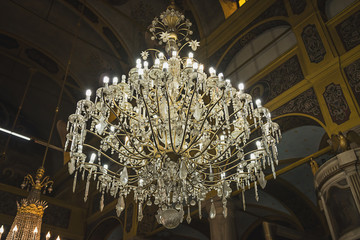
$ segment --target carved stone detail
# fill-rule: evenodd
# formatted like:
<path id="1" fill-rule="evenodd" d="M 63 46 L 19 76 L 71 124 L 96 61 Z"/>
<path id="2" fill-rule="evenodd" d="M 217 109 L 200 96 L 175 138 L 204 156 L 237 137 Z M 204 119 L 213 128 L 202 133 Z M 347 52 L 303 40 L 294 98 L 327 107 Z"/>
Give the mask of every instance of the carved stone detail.
<path id="1" fill-rule="evenodd" d="M 350 115 L 351 112 L 342 90 L 340 84 L 338 84 L 330 83 L 325 89 L 323 96 L 327 105 L 330 115 L 333 121 L 339 125 L 345 122 L 349 119 Z"/>
<path id="2" fill-rule="evenodd" d="M 360 44 L 360 11 L 358 11 L 352 15 L 342 22 L 336 26 L 336 29 L 341 40 L 342 40 L 345 50 L 348 51 Z"/>
<path id="3" fill-rule="evenodd" d="M 321 62 L 326 54 L 326 51 L 320 36 L 314 24 L 309 24 L 304 28 L 302 33 L 301 35 L 307 52 L 311 62 L 316 63 L 317 63 Z"/>
<path id="4" fill-rule="evenodd" d="M 301 14 L 305 9 L 307 4 L 306 1 L 307 0 L 289 0 L 290 5 L 293 13 L 297 15 Z"/>
<path id="5" fill-rule="evenodd" d="M 357 60 L 348 66 L 344 68 L 348 81 L 356 100 L 360 106 L 360 59 L 358 60 Z"/>
<path id="6" fill-rule="evenodd" d="M 309 115 L 314 117 L 318 119 L 323 122 L 324 122 L 323 116 L 321 112 L 319 103 L 316 96 L 315 92 L 313 88 L 310 88 L 285 104 L 273 111 L 272 112 L 272 116 L 278 116 L 289 113 L 301 113 Z"/>
<path id="7" fill-rule="evenodd" d="M 254 98 L 260 97 L 264 104 L 265 103 L 273 99 L 285 91 L 289 89 L 299 82 L 304 79 L 304 76 L 297 56 L 295 55 L 289 59 L 279 66 L 277 68 L 261 79 L 253 86 L 250 88 L 250 92 Z"/>

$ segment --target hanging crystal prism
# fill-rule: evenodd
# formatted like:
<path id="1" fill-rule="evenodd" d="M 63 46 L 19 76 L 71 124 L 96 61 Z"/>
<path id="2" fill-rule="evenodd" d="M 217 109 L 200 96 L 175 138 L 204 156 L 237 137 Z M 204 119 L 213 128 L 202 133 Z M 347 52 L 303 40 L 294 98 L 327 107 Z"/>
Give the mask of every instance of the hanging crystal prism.
<path id="1" fill-rule="evenodd" d="M 213 219 L 216 217 L 216 211 L 214 203 L 212 198 L 211 200 L 210 214 L 210 218 Z"/>

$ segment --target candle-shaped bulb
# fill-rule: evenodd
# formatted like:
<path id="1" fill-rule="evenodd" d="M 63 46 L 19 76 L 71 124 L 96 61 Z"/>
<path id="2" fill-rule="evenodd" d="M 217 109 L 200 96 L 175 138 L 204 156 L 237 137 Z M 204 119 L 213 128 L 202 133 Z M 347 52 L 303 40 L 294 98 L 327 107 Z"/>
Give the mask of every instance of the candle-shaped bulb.
<path id="1" fill-rule="evenodd" d="M 4 230 L 3 224 L 0 228 L 0 235 L 3 234 Z"/>
<path id="2" fill-rule="evenodd" d="M 251 153 L 250 156 L 251 161 L 252 160 L 256 159 L 256 158 L 255 154 Z"/>
<path id="3" fill-rule="evenodd" d="M 231 81 L 230 79 L 226 79 L 225 81 L 228 85 L 229 83 L 230 85 Z"/>
<path id="4" fill-rule="evenodd" d="M 144 61 L 144 68 L 147 69 L 148 69 L 148 67 L 149 63 L 146 61 Z"/>
<path id="5" fill-rule="evenodd" d="M 109 77 L 108 76 L 104 76 L 103 80 L 104 84 L 108 84 L 109 82 Z"/>
<path id="6" fill-rule="evenodd" d="M 116 77 L 113 77 L 113 85 L 119 84 L 118 83 L 118 77 L 114 76 Z"/>
<path id="7" fill-rule="evenodd" d="M 55 239 L 57 240 L 61 240 L 59 236 Z"/>
<path id="8" fill-rule="evenodd" d="M 224 77 L 223 73 L 219 73 L 218 76 L 218 77 L 220 81 L 224 80 Z"/>
<path id="9" fill-rule="evenodd" d="M 96 158 L 96 154 L 94 153 L 92 153 L 90 157 L 90 159 L 89 163 L 92 163 L 90 164 L 94 163 L 94 162 Z"/>
<path id="10" fill-rule="evenodd" d="M 220 138 L 221 141 L 224 141 L 225 140 L 225 136 L 223 135 L 221 135 Z"/>
<path id="11" fill-rule="evenodd" d="M 48 233 L 46 235 L 46 240 L 49 240 L 51 236 L 50 231 L 48 231 Z"/>
<path id="12" fill-rule="evenodd" d="M 169 66 L 167 62 L 164 62 L 163 65 L 163 70 L 166 71 L 167 71 L 167 70 Z"/>
<path id="13" fill-rule="evenodd" d="M 224 179 L 226 175 L 225 171 L 224 173 L 223 171 L 221 174 L 221 179 Z"/>
<path id="14" fill-rule="evenodd" d="M 122 75 L 122 83 L 125 83 L 126 79 L 126 75 Z"/>
<path id="15" fill-rule="evenodd" d="M 202 73 L 204 70 L 204 66 L 205 65 L 201 64 L 199 66 L 199 71 Z"/>
<path id="16" fill-rule="evenodd" d="M 257 107 L 261 107 L 262 105 L 261 104 L 261 100 L 259 99 L 258 98 L 255 102 L 257 106 Z"/>
<path id="17" fill-rule="evenodd" d="M 85 95 L 86 93 L 86 100 L 90 100 L 90 99 L 92 92 L 89 88 L 88 91 L 87 89 Z"/>
<path id="18" fill-rule="evenodd" d="M 210 67 L 209 70 L 209 72 L 211 76 L 215 76 L 216 74 L 216 70 L 212 67 Z"/>
<path id="19" fill-rule="evenodd" d="M 186 61 L 186 67 L 191 67 L 192 63 L 192 59 L 190 58 L 189 57 Z"/>
<path id="20" fill-rule="evenodd" d="M 197 62 L 194 62 L 193 65 L 193 69 L 196 70 L 197 70 L 199 66 Z"/>
<path id="21" fill-rule="evenodd" d="M 193 57 L 194 56 L 192 52 L 189 52 L 188 56 L 191 60 Z"/>
<path id="22" fill-rule="evenodd" d="M 106 174 L 107 174 L 107 172 L 108 168 L 109 168 L 107 164 L 104 164 L 103 169 L 103 173 Z"/>
<path id="23" fill-rule="evenodd" d="M 14 228 L 13 227 L 13 232 L 17 232 L 18 230 L 18 228 L 16 224 Z"/>
<path id="24" fill-rule="evenodd" d="M 159 54 L 159 58 L 162 59 L 164 58 L 164 55 L 161 51 Z"/>
<path id="25" fill-rule="evenodd" d="M 35 234 L 39 233 L 38 232 L 38 228 L 36 226 L 33 232 Z"/>
<path id="26" fill-rule="evenodd" d="M 261 149 L 262 146 L 261 141 L 256 141 L 256 145 L 258 149 Z"/>
<path id="27" fill-rule="evenodd" d="M 172 51 L 172 57 L 176 57 L 177 55 L 177 51 Z"/>
<path id="28" fill-rule="evenodd" d="M 243 83 L 239 83 L 238 87 L 240 91 L 243 91 L 244 89 L 244 84 Z"/>
<path id="29" fill-rule="evenodd" d="M 141 59 L 137 59 L 136 62 L 137 66 L 139 64 L 141 64 Z"/>
<path id="30" fill-rule="evenodd" d="M 160 59 L 156 58 L 158 59 L 155 59 L 155 67 L 159 67 L 160 63 Z"/>

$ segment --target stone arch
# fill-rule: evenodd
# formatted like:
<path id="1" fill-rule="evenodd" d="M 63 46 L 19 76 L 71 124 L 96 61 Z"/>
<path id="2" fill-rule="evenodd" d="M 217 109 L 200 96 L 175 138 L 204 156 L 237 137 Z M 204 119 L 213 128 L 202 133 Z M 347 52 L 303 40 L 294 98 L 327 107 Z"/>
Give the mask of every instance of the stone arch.
<path id="1" fill-rule="evenodd" d="M 123 227 L 122 221 L 112 215 L 111 217 L 105 218 L 94 227 L 87 238 L 87 240 L 91 240 L 106 239 L 111 236 L 111 234 L 114 230 L 120 226 Z"/>

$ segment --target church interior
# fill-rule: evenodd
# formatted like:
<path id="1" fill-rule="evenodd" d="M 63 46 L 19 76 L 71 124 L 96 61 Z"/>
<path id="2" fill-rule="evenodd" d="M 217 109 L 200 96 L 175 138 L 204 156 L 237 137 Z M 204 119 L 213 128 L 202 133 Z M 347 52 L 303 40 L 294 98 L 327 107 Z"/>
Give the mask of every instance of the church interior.
<path id="1" fill-rule="evenodd" d="M 75 240 L 166 240 L 223 240 L 360 239 L 360 0 L 151 0 L 1 0 L 0 5 L 0 224 L 0 240 L 50 239 Z M 245 187 L 224 181 L 240 174 L 239 165 L 224 176 L 214 166 L 215 180 L 211 164 L 198 185 L 205 188 L 205 182 L 217 182 L 202 200 L 194 197 L 179 210 L 184 212 L 176 226 L 172 228 L 161 223 L 160 205 L 154 204 L 143 201 L 138 195 L 143 186 L 141 177 L 133 188 L 125 188 L 134 178 L 132 174 L 140 176 L 147 168 L 126 172 L 118 170 L 114 175 L 124 182 L 116 191 L 124 191 L 127 198 L 111 196 L 118 194 L 102 186 L 108 173 L 108 165 L 99 166 L 99 174 L 80 172 L 95 162 L 79 147 L 73 152 L 75 133 L 71 132 L 77 121 L 70 118 L 82 107 L 91 106 L 85 89 L 93 89 L 92 99 L 106 105 L 104 91 L 117 83 L 108 84 L 109 77 L 126 88 L 136 73 L 139 83 L 145 78 L 140 71 L 148 71 L 147 65 L 142 68 L 137 59 L 147 59 L 148 49 L 178 50 L 177 45 L 170 45 L 180 37 L 180 30 L 186 32 L 184 39 L 191 42 L 178 54 L 186 57 L 191 48 L 208 75 L 222 80 L 229 79 L 221 89 L 230 89 L 230 96 L 245 92 L 261 102 L 256 109 L 268 108 L 271 124 L 280 128 L 281 137 L 276 149 L 263 151 L 276 153 L 275 167 L 249 176 Z M 128 126 L 118 143 L 131 154 L 133 141 L 124 135 L 148 132 L 149 141 L 157 142 L 152 125 L 154 118 L 162 118 L 148 111 L 139 114 L 146 127 L 121 117 Z M 179 21 L 188 18 L 175 37 L 168 32 L 153 33 L 174 19 Z M 179 186 L 191 185 L 190 170 L 184 175 L 181 170 L 186 161 L 182 158 L 178 168 Z M 120 112 L 113 112 L 127 107 L 111 106 L 105 121 L 109 124 L 120 121 Z M 173 55 L 157 59 L 150 56 L 148 60 L 152 65 L 168 61 L 172 70 L 172 61 L 179 59 L 173 50 Z M 128 96 L 135 98 L 129 105 L 151 98 L 138 92 L 148 89 L 144 85 Z M 114 157 L 115 161 L 122 166 L 132 161 L 140 161 L 137 154 L 130 156 Z M 101 143 L 99 154 L 110 154 L 102 140 L 89 139 L 89 145 Z M 158 149 L 142 146 L 142 155 L 157 151 L 156 161 L 166 144 Z M 176 98 L 170 98 L 169 108 L 162 111 L 170 116 L 170 104 L 181 100 L 187 90 L 183 89 Z M 186 142 L 186 127 L 180 125 L 180 130 L 185 128 L 180 149 L 199 139 L 195 137 Z M 197 62 L 195 67 L 189 54 L 186 64 L 192 63 L 195 72 L 199 72 Z M 224 123 L 229 125 L 226 131 L 234 133 L 235 123 Z M 187 112 L 177 117 L 186 116 L 186 124 L 191 107 L 191 98 Z M 165 183 L 155 179 L 151 185 L 160 187 Z M 195 114 L 189 120 L 193 125 L 199 120 Z M 213 144 L 221 145 L 224 140 L 221 135 Z M 30 204 L 30 195 L 41 200 Z M 96 111 L 102 112 L 103 105 L 95 104 Z M 176 157 L 167 152 L 171 164 Z M 197 162 L 187 165 L 187 169 L 201 164 Z M 192 96 L 199 95 L 194 84 Z M 184 64 L 182 75 L 190 68 Z M 230 151 L 230 163 L 236 154 Z M 168 143 L 174 149 L 171 135 Z M 198 154 L 189 152 L 188 159 Z M 184 15 L 169 15 L 177 11 Z M 245 141 L 242 151 L 248 151 Z M 209 120 L 210 129 L 216 125 Z M 201 113 L 213 111 L 210 107 Z M 255 129 L 254 134 L 264 134 Z M 138 86 L 131 81 L 131 88 Z M 244 83 L 244 90 L 237 86 Z M 79 160 L 80 156 L 85 156 L 86 160 Z M 110 127 L 107 133 L 112 137 Z"/>

